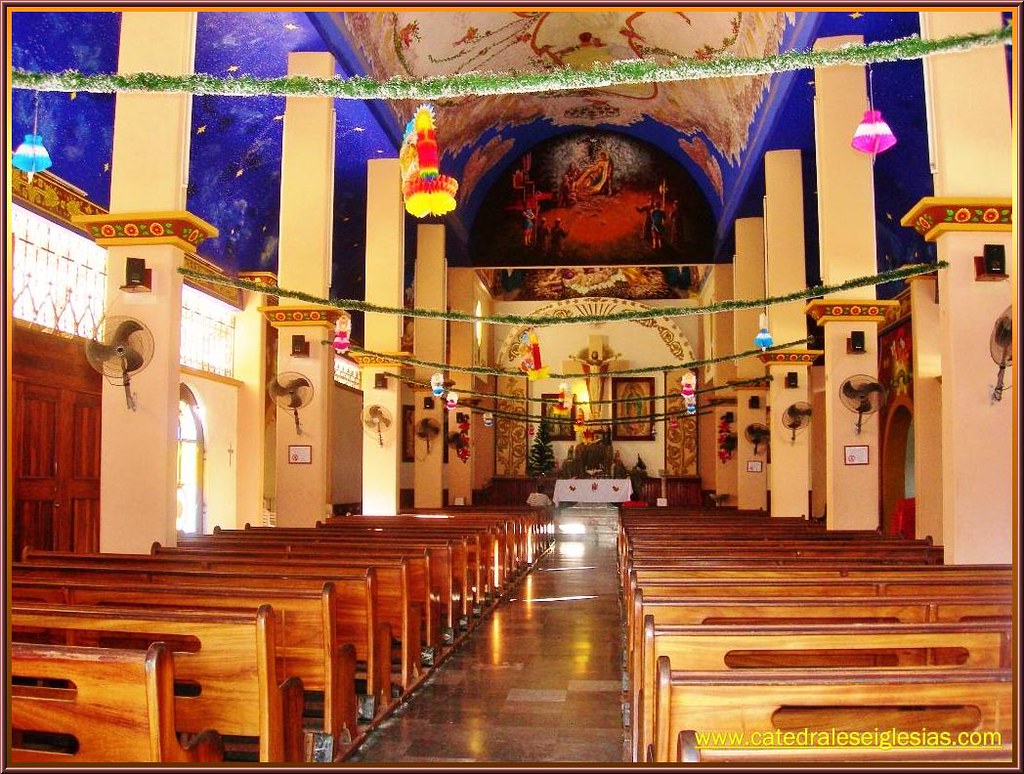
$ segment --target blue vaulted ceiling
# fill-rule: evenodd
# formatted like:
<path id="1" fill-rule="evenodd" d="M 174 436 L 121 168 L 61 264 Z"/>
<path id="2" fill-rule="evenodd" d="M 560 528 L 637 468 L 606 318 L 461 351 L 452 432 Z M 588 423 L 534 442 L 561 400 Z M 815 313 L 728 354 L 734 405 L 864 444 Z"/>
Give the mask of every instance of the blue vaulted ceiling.
<path id="1" fill-rule="evenodd" d="M 219 75 L 283 76 L 289 52 L 328 50 L 336 56 L 338 76 L 425 75 L 475 69 L 549 67 L 663 51 L 670 20 L 676 55 L 692 55 L 702 47 L 754 54 L 808 48 L 818 36 L 860 34 L 870 43 L 918 33 L 918 14 L 913 12 L 785 12 L 759 15 L 743 12 L 626 14 L 574 12 L 571 16 L 531 12 L 368 12 L 206 11 L 198 13 L 196 71 Z M 813 71 L 775 75 L 752 88 L 739 84 L 663 85 L 655 92 L 592 93 L 533 99 L 467 98 L 437 105 L 443 171 L 462 181 L 459 210 L 447 217 L 451 263 L 469 265 L 465 239 L 491 186 L 523 152 L 554 136 L 584 128 L 631 134 L 663 150 L 695 179 L 716 221 L 714 252 L 706 262 L 731 261 L 733 219 L 761 213 L 764 151 L 797 148 L 804 152 L 809 281 L 818 279 L 813 133 Z M 229 271 L 276 269 L 283 98 L 195 97 L 193 107 L 187 208 L 219 227 L 220 237 L 205 242 L 200 252 Z M 933 192 L 928 164 L 921 62 L 897 62 L 873 66 L 873 97 L 899 139 L 898 146 L 875 160 L 875 183 L 879 270 L 935 257 L 927 244 L 897 221 L 918 199 Z M 361 297 L 366 221 L 365 185 L 367 159 L 395 156 L 402 127 L 414 103 L 336 101 L 334 296 Z M 55 163 L 51 171 L 85 191 L 94 202 L 108 206 L 114 95 L 40 93 L 39 129 Z M 83 11 L 40 12 L 19 11 L 11 14 L 12 65 L 26 70 L 114 72 L 117 65 L 119 13 Z M 16 140 L 32 129 L 33 94 L 14 90 L 11 129 Z M 508 30 L 500 52 L 480 40 L 492 30 Z M 681 111 L 698 97 L 706 104 L 689 115 Z"/>

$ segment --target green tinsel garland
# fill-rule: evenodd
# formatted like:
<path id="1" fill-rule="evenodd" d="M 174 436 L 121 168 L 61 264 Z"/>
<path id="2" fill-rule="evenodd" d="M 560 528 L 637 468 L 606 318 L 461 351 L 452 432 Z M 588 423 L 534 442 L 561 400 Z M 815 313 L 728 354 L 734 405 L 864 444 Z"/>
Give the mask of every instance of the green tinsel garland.
<path id="1" fill-rule="evenodd" d="M 828 295 L 860 287 L 879 285 L 946 268 L 949 264 L 943 260 L 932 264 L 917 264 L 857 278 L 835 285 L 820 285 L 783 295 L 760 299 L 732 299 L 701 307 L 654 307 L 643 310 L 576 316 L 569 318 L 552 315 L 529 315 L 493 314 L 482 318 L 464 312 L 417 308 L 391 307 L 353 299 L 323 299 L 308 293 L 180 267 L 177 272 L 193 279 L 306 302 L 346 310 L 463 322 L 539 327 L 571 323 L 575 324 L 680 317 L 757 308 L 798 300 Z"/>
<path id="2" fill-rule="evenodd" d="M 107 93 L 116 92 L 182 92 L 200 95 L 253 96 L 300 96 L 363 100 L 438 100 L 446 98 L 591 89 L 619 85 L 752 76 L 812 68 L 918 59 L 929 55 L 962 51 L 978 47 L 1006 43 L 1012 40 L 1012 28 L 1008 26 L 986 32 L 951 36 L 927 41 L 917 36 L 819 51 L 787 52 L 768 56 L 745 58 L 723 56 L 708 60 L 685 58 L 661 65 L 646 58 L 595 64 L 589 71 L 564 68 L 546 72 L 508 73 L 473 72 L 417 79 L 394 77 L 380 82 L 364 77 L 324 79 L 298 75 L 278 78 L 233 77 L 224 78 L 207 74 L 169 75 L 149 73 L 117 74 L 90 74 L 69 70 L 62 73 L 45 73 L 14 69 L 11 80 L 13 88 L 49 91 Z"/>
<path id="3" fill-rule="evenodd" d="M 410 366 L 419 366 L 463 373 L 486 375 L 518 377 L 526 378 L 524 371 L 499 369 L 483 366 L 459 366 L 381 352 L 352 347 L 351 352 L 379 358 L 383 360 Z M 800 339 L 769 347 L 764 350 L 757 348 L 734 354 L 683 363 L 664 364 L 619 370 L 614 372 L 615 376 L 661 372 L 669 370 L 688 369 L 759 355 L 764 351 L 768 352 L 807 345 L 807 339 Z M 568 379 L 581 378 L 581 374 L 550 373 L 547 378 L 554 379 Z"/>
<path id="4" fill-rule="evenodd" d="M 515 401 L 525 401 L 529 403 L 556 404 L 560 402 L 558 398 L 529 397 L 502 393 L 476 391 L 459 387 L 458 392 L 460 396 L 479 397 L 489 399 Z M 750 384 L 771 381 L 773 377 L 769 375 L 750 379 L 735 381 L 720 385 L 696 389 L 695 394 L 703 394 Z M 431 388 L 431 383 L 392 372 L 383 372 L 384 375 L 401 381 L 414 387 Z M 605 399 L 588 401 L 589 405 L 600 404 L 612 404 L 625 402 L 629 399 Z M 680 397 L 679 393 L 653 394 L 650 399 L 654 400 L 671 399 Z M 575 375 L 575 378 L 583 378 L 583 375 Z"/>

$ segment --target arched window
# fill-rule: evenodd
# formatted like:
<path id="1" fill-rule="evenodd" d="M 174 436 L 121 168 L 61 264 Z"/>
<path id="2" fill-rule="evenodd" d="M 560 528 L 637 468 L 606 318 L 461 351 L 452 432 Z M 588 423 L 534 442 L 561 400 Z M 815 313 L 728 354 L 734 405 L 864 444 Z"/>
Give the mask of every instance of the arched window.
<path id="1" fill-rule="evenodd" d="M 205 530 L 205 511 L 203 495 L 203 463 L 205 455 L 204 435 L 198 402 L 192 390 L 186 384 L 181 384 L 179 394 L 179 412 L 177 436 L 177 511 L 176 528 L 178 532 L 189 534 L 202 534 Z"/>

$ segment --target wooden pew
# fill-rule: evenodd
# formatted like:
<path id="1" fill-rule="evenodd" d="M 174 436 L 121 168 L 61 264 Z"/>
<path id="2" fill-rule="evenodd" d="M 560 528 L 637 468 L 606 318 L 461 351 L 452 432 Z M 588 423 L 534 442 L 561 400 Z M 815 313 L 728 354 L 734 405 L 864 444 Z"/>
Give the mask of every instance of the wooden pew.
<path id="1" fill-rule="evenodd" d="M 408 564 L 405 560 L 349 561 L 329 560 L 272 560 L 269 556 L 229 557 L 206 556 L 199 552 L 190 552 L 171 560 L 145 554 L 80 554 L 28 551 L 24 553 L 29 562 L 13 565 L 13 577 L 45 577 L 43 571 L 48 568 L 58 573 L 62 568 L 91 573 L 117 572 L 135 573 L 141 582 L 174 585 L 203 585 L 215 583 L 240 583 L 251 588 L 258 583 L 261 588 L 302 588 L 319 591 L 327 583 L 332 583 L 339 642 L 352 642 L 356 647 L 358 659 L 366 664 L 367 693 L 379 709 L 390 706 L 390 646 L 392 633 L 400 638 L 400 684 L 408 690 L 419 675 L 420 622 L 410 598 Z M 391 634 L 381 642 L 381 628 L 387 624 Z"/>
<path id="2" fill-rule="evenodd" d="M 355 684 L 342 684 L 354 670 L 347 662 L 350 653 L 338 639 L 339 624 L 347 619 L 339 615 L 335 584 L 271 577 L 267 585 L 258 585 L 261 579 L 241 574 L 218 574 L 166 571 L 151 579 L 144 571 L 12 566 L 11 598 L 14 603 L 43 603 L 113 607 L 219 610 L 226 609 L 256 610 L 267 603 L 283 618 L 277 641 L 281 670 L 302 680 L 305 690 L 324 693 L 325 719 L 341 717 L 353 736 L 358 733 L 350 711 Z M 382 716 L 391 707 L 389 666 L 390 658 L 390 626 L 378 623 L 371 653 L 366 669 L 368 695 L 364 700 L 364 714 Z"/>
<path id="3" fill-rule="evenodd" d="M 254 612 L 179 610 L 157 611 L 127 608 L 79 607 L 15 604 L 9 611 L 12 641 L 38 644 L 133 648 L 144 650 L 161 640 L 173 654 L 175 681 L 190 686 L 188 691 L 174 698 L 175 730 L 195 734 L 211 728 L 223 736 L 258 737 L 258 759 L 262 762 L 302 762 L 302 683 L 298 678 L 281 675 L 276 644 L 277 621 L 270 605 L 264 605 Z M 344 719 L 327 717 L 333 741 L 340 743 Z"/>
<path id="4" fill-rule="evenodd" d="M 647 758 L 657 762 L 672 762 L 678 749 L 676 741 L 681 731 L 718 732 L 768 732 L 787 722 L 795 728 L 870 732 L 874 729 L 958 729 L 998 732 L 1005 740 L 1012 734 L 1013 704 L 1012 672 L 1008 669 L 988 670 L 923 669 L 895 673 L 888 669 L 834 671 L 826 669 L 756 670 L 733 673 L 672 670 L 670 660 L 663 655 L 657 662 L 654 702 L 655 727 L 653 745 L 649 745 Z"/>
<path id="5" fill-rule="evenodd" d="M 218 733 L 210 731 L 199 732 L 185 748 L 176 738 L 174 695 L 174 665 L 172 653 L 161 643 L 154 643 L 145 651 L 13 643 L 10 648 L 11 760 L 16 763 L 43 763 L 51 766 L 69 763 L 175 763 L 222 762 L 223 750 Z M 56 734 L 73 737 L 77 750 L 46 749 L 38 738 Z M 69 681 L 73 689 L 21 684 L 30 681 Z"/>
<path id="6" fill-rule="evenodd" d="M 940 665 L 954 669 L 995 669 L 1011 667 L 1011 622 L 895 624 L 806 624 L 794 623 L 763 625 L 753 628 L 726 625 L 688 626 L 659 624 L 649 614 L 644 621 L 637 689 L 633 696 L 632 738 L 635 758 L 651 739 L 654 726 L 653 708 L 650 699 L 654 694 L 657 659 L 663 656 L 686 671 L 727 671 L 737 675 L 750 668 L 813 667 L 833 670 L 884 666 L 901 669 Z"/>

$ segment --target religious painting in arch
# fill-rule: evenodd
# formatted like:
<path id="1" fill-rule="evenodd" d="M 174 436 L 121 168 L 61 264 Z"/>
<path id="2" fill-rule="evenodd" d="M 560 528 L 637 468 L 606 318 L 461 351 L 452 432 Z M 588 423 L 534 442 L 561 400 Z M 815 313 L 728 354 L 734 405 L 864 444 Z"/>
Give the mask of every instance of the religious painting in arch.
<path id="1" fill-rule="evenodd" d="M 641 300 L 696 298 L 710 272 L 711 265 L 682 265 L 678 266 L 564 266 L 541 269 L 479 269 L 478 273 L 493 298 L 505 301 L 550 301 L 581 297 L 595 296 Z"/>
<path id="2" fill-rule="evenodd" d="M 562 135 L 538 144 L 506 168 L 486 196 L 473 226 L 472 261 L 476 267 L 502 267 L 652 265 L 657 266 L 707 262 L 712 254 L 715 219 L 701 191 L 684 167 L 654 145 L 611 132 L 581 131 Z"/>
<path id="3" fill-rule="evenodd" d="M 654 440 L 655 436 L 654 415 L 655 378 L 651 377 L 613 377 L 612 382 L 612 411 L 613 427 L 612 434 L 614 440 Z"/>

